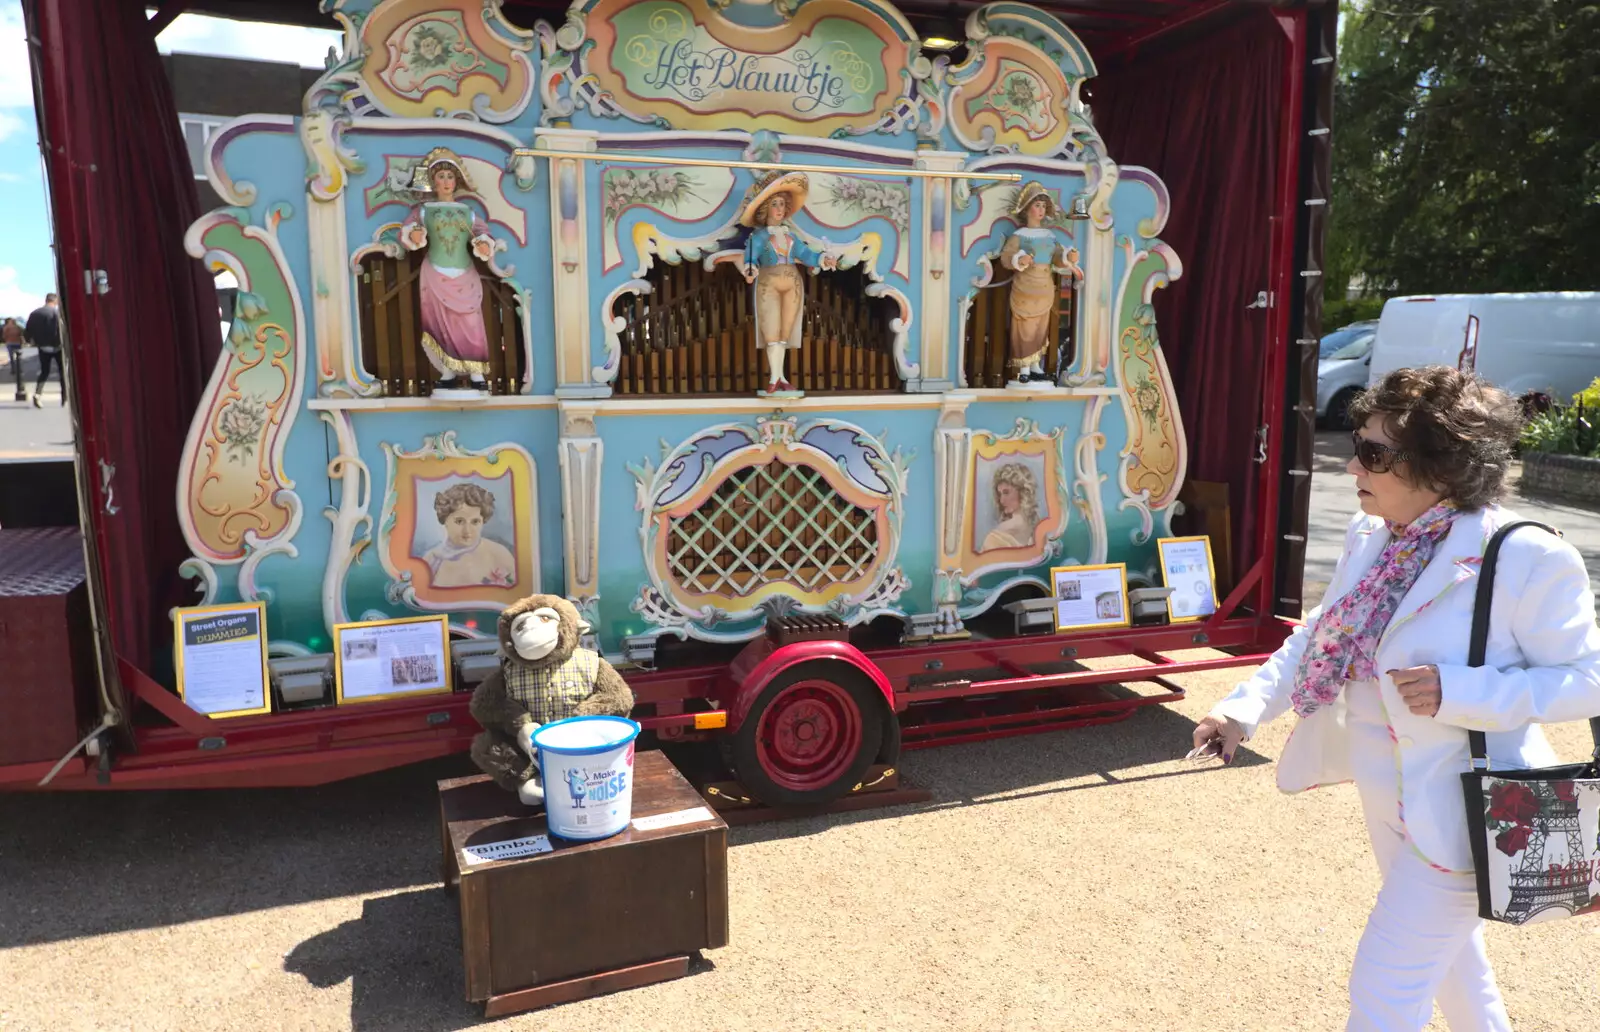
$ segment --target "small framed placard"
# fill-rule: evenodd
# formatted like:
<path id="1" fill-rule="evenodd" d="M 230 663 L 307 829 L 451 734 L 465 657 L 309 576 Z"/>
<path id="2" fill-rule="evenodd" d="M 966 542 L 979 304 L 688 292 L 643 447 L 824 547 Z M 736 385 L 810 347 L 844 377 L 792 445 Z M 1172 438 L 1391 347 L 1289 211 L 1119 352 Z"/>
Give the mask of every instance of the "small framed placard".
<path id="1" fill-rule="evenodd" d="M 337 703 L 364 702 L 452 692 L 447 615 L 427 616 L 335 625 L 333 630 Z"/>
<path id="2" fill-rule="evenodd" d="M 271 713 L 264 602 L 253 602 L 177 609 L 174 621 L 174 656 L 179 696 L 191 708 L 214 719 Z"/>
<path id="3" fill-rule="evenodd" d="M 1128 626 L 1130 622 L 1125 563 L 1052 568 L 1051 574 L 1056 606 L 1056 631 L 1063 631 L 1094 628 Z"/>
<path id="4" fill-rule="evenodd" d="M 1174 589 L 1168 599 L 1169 617 L 1172 623 L 1199 621 L 1214 613 L 1217 607 L 1214 569 L 1209 536 L 1193 536 L 1157 539 L 1164 586 Z"/>

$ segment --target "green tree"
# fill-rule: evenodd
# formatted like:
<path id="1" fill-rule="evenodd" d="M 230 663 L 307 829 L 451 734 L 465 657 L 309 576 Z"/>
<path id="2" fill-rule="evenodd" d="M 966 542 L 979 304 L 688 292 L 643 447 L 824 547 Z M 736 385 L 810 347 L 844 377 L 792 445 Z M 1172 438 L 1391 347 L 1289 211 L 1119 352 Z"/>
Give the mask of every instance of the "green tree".
<path id="1" fill-rule="evenodd" d="M 1346 0 L 1334 125 L 1333 192 L 1325 266 L 1330 297 L 1342 297 L 1352 275 L 1363 274 L 1369 287 L 1387 294 L 1600 289 L 1600 3 L 1573 0 Z"/>

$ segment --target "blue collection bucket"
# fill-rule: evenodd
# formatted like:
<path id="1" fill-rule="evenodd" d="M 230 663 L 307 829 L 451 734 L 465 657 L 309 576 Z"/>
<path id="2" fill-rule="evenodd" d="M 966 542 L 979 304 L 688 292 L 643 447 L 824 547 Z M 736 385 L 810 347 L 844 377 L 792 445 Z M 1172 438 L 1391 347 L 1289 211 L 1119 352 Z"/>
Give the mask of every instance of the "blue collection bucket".
<path id="1" fill-rule="evenodd" d="M 570 840 L 596 840 L 622 832 L 630 822 L 633 785 L 635 740 L 642 727 L 630 719 L 612 716 L 580 716 L 557 721 L 542 726 L 532 734 L 543 782 L 548 829 L 553 835 Z"/>

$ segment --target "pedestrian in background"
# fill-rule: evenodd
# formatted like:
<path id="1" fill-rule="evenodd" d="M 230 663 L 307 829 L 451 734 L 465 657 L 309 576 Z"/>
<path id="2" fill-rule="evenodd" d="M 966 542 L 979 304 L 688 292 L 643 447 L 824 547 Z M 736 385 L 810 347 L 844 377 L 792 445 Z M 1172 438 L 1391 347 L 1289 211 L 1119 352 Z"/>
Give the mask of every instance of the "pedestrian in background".
<path id="1" fill-rule="evenodd" d="M 10 363 L 14 366 L 20 363 L 23 344 L 23 329 L 18 320 L 12 317 L 6 317 L 0 328 L 0 336 L 7 350 Z"/>
<path id="2" fill-rule="evenodd" d="M 61 404 L 65 405 L 66 393 L 63 365 L 61 359 L 59 303 L 56 293 L 48 293 L 45 299 L 45 304 L 30 314 L 24 332 L 25 338 L 39 351 L 39 371 L 32 402 L 35 408 L 41 407 L 40 397 L 53 363 L 62 387 Z"/>
<path id="3" fill-rule="evenodd" d="M 24 343 L 23 325 L 15 318 L 7 317 L 0 329 L 0 337 L 5 345 L 13 379 L 15 384 L 15 400 L 20 401 L 28 400 L 22 377 L 22 351 Z"/>
<path id="4" fill-rule="evenodd" d="M 1572 545 L 1548 533 L 1526 532 L 1507 537 L 1492 595 L 1486 666 L 1467 666 L 1477 578 L 1486 542 L 1516 516 L 1498 505 L 1520 425 L 1518 408 L 1506 393 L 1452 367 L 1393 370 L 1352 403 L 1354 474 L 1362 513 L 1353 519 L 1324 601 L 1255 675 L 1218 704 L 1194 731 L 1196 753 L 1215 748 L 1225 762 L 1267 722 L 1293 708 L 1299 720 L 1278 761 L 1277 784 L 1286 793 L 1354 780 L 1383 882 L 1349 973 L 1349 1031 L 1418 1032 L 1430 1023 L 1436 1000 L 1453 1032 L 1510 1032 L 1510 1021 L 1486 954 L 1461 782 L 1470 767 L 1469 730 L 1486 732 L 1493 770 L 1515 770 L 1555 765 L 1557 758 L 1538 726 L 1600 715 L 1600 627 L 1596 627 L 1595 600 L 1583 559 Z M 1315 876 L 1298 886 L 1307 899 L 1316 896 Z"/>

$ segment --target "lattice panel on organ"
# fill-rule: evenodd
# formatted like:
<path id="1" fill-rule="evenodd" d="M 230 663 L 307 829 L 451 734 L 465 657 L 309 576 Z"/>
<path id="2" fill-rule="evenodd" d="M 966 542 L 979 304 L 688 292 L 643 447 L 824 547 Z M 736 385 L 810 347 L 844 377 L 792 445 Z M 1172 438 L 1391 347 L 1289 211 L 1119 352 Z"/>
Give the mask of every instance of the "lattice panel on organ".
<path id="1" fill-rule="evenodd" d="M 696 510 L 668 521 L 667 555 L 671 575 L 682 589 L 699 594 L 749 595 L 769 584 L 781 583 L 807 593 L 862 579 L 876 563 L 880 548 L 875 514 L 844 499 L 815 467 L 777 461 L 732 472 Z"/>

